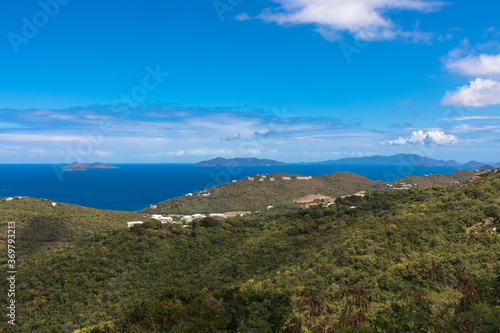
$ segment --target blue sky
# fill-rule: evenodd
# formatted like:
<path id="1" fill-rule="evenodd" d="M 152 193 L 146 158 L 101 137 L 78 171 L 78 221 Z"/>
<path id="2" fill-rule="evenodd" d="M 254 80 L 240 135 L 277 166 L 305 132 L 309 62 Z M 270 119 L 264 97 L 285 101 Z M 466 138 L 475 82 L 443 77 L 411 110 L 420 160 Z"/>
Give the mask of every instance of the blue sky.
<path id="1" fill-rule="evenodd" d="M 253 156 L 293 162 L 335 159 L 344 157 L 412 153 L 443 159 L 493 161 L 500 150 L 500 3 L 496 1 L 342 0 L 194 0 L 95 2 L 71 0 L 43 0 L 37 1 L 8 2 L 0 14 L 0 163 L 130 162 L 141 163 L 188 163 L 219 156 L 228 157 Z"/>

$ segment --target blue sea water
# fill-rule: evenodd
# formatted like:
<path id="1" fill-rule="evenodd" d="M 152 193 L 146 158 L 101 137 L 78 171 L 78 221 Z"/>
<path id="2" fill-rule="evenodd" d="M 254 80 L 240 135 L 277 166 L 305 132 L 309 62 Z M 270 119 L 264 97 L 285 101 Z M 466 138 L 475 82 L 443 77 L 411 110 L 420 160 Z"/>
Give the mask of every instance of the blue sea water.
<path id="1" fill-rule="evenodd" d="M 410 175 L 420 176 L 430 173 L 448 174 L 455 171 L 454 167 L 427 167 L 384 165 L 319 165 L 295 164 L 279 166 L 205 167 L 198 167 L 191 164 L 115 164 L 120 169 L 91 169 L 84 171 L 75 171 L 61 172 L 58 166 L 47 164 L 24 164 L 18 165 L 0 164 L 0 197 L 17 196 L 26 196 L 50 199 L 50 200 L 96 208 L 113 210 L 136 211 L 155 203 L 191 192 L 194 192 L 226 182 L 258 174 L 282 172 L 315 176 L 342 171 L 352 172 L 366 177 L 372 180 L 392 181 Z"/>

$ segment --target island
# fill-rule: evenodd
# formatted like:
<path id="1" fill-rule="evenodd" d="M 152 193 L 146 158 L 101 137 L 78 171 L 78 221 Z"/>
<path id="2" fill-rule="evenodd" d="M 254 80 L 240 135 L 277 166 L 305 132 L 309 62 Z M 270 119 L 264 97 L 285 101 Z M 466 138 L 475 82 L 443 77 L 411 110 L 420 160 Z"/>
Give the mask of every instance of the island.
<path id="1" fill-rule="evenodd" d="M 248 158 L 237 158 L 227 159 L 220 157 L 218 157 L 213 159 L 199 162 L 194 166 L 256 166 L 279 165 L 288 165 L 285 163 L 268 159 L 259 159 L 254 157 Z"/>
<path id="2" fill-rule="evenodd" d="M 99 162 L 87 164 L 77 163 L 79 162 L 75 162 L 66 166 L 62 167 L 62 171 L 83 171 L 89 169 L 114 169 L 118 168 L 118 167 L 106 164 Z"/>

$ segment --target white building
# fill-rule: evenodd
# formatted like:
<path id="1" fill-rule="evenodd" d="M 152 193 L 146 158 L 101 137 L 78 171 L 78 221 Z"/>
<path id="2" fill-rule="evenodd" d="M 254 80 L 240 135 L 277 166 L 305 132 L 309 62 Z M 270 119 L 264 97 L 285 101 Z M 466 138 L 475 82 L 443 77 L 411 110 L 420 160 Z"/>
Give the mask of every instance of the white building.
<path id="1" fill-rule="evenodd" d="M 192 193 L 189 193 L 185 194 L 185 196 L 193 196 L 193 194 Z"/>
<path id="2" fill-rule="evenodd" d="M 181 218 L 180 221 L 185 222 L 191 222 L 193 220 L 192 216 L 185 216 Z"/>
<path id="3" fill-rule="evenodd" d="M 206 193 L 202 194 L 202 197 L 208 197 L 212 194 L 210 193 Z"/>
<path id="4" fill-rule="evenodd" d="M 299 176 L 295 178 L 298 180 L 311 180 L 312 178 L 312 176 Z"/>
<path id="5" fill-rule="evenodd" d="M 14 199 L 12 197 L 8 197 L 7 199 L 6 197 L 6 201 L 11 201 Z"/>
<path id="6" fill-rule="evenodd" d="M 275 207 L 271 206 L 268 206 L 267 209 L 273 209 Z"/>
<path id="7" fill-rule="evenodd" d="M 273 178 L 269 178 L 269 181 L 274 182 L 276 180 Z"/>
<path id="8" fill-rule="evenodd" d="M 160 222 L 161 220 L 162 224 L 167 223 L 173 223 L 173 218 L 171 217 L 164 217 L 163 215 L 160 219 Z"/>
<path id="9" fill-rule="evenodd" d="M 210 217 L 217 218 L 223 218 L 227 219 L 227 218 L 224 214 L 214 213 L 213 214 L 209 214 Z"/>
<path id="10" fill-rule="evenodd" d="M 156 209 L 157 207 L 157 205 L 150 205 L 151 210 L 152 209 Z"/>
<path id="11" fill-rule="evenodd" d="M 248 177 L 250 178 L 246 178 L 250 181 L 254 181 L 254 178 Z"/>
<path id="12" fill-rule="evenodd" d="M 201 219 L 206 217 L 205 215 L 199 214 L 194 214 L 190 217 L 192 217 L 192 219 Z"/>
<path id="13" fill-rule="evenodd" d="M 132 222 L 127 222 L 127 224 L 129 228 L 135 225 L 140 225 L 144 223 L 145 222 L 139 221 L 130 221 Z"/>
<path id="14" fill-rule="evenodd" d="M 57 204 L 56 202 L 52 202 L 51 204 L 54 208 L 55 206 L 56 208 Z"/>
<path id="15" fill-rule="evenodd" d="M 238 181 L 234 180 L 231 182 L 235 183 Z"/>
<path id="16" fill-rule="evenodd" d="M 291 180 L 291 178 L 289 177 L 282 177 L 282 180 Z"/>

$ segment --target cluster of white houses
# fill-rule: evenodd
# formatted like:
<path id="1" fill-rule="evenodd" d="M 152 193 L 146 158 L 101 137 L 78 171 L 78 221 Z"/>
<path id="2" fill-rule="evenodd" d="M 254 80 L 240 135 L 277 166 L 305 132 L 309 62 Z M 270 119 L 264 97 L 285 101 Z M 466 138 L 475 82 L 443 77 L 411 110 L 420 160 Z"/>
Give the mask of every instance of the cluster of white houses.
<path id="1" fill-rule="evenodd" d="M 264 181 L 267 179 L 272 182 L 276 181 L 275 180 L 275 178 L 271 177 L 267 178 L 267 175 L 263 174 L 264 175 L 257 175 L 259 181 Z M 293 179 L 300 180 L 310 180 L 314 177 L 310 176 L 298 176 Z M 285 181 L 291 181 L 293 177 L 283 176 L 280 178 Z M 246 179 L 249 181 L 253 181 L 257 178 L 253 177 L 247 177 Z M 236 182 L 234 179 L 233 182 Z"/>
<path id="2" fill-rule="evenodd" d="M 164 216 L 159 214 L 155 214 L 151 216 L 151 218 L 162 222 L 162 224 L 171 223 L 176 223 L 180 224 L 192 222 L 193 220 L 205 218 L 206 216 L 207 215 L 200 214 L 196 214 L 184 216 L 178 221 L 174 221 L 172 217 Z M 222 219 L 227 219 L 227 218 L 224 214 L 214 213 L 213 214 L 209 214 L 209 216 L 215 218 L 219 219 L 224 218 Z M 142 221 L 129 221 L 131 222 L 127 222 L 127 224 L 129 228 L 135 226 L 135 225 L 139 225 L 145 223 Z"/>
<path id="3" fill-rule="evenodd" d="M 397 183 L 395 184 L 386 184 L 386 186 L 393 190 L 407 190 L 418 186 L 418 184 L 411 184 L 401 183 Z"/>

